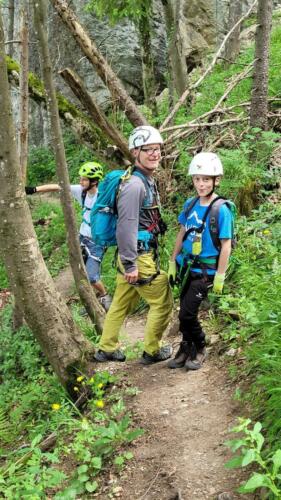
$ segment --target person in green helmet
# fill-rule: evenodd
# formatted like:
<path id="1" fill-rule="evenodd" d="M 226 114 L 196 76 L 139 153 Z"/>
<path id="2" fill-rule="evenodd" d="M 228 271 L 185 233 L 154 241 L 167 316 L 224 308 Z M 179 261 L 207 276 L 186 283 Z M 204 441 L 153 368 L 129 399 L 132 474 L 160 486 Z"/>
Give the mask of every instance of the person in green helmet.
<path id="1" fill-rule="evenodd" d="M 72 195 L 78 202 L 82 208 L 82 222 L 80 226 L 79 235 L 81 249 L 84 257 L 87 274 L 90 282 L 97 293 L 101 304 L 106 311 L 109 309 L 112 300 L 100 278 L 101 263 L 106 250 L 105 246 L 96 245 L 91 236 L 90 217 L 91 209 L 96 201 L 98 192 L 98 183 L 103 179 L 103 168 L 98 162 L 86 162 L 79 168 L 80 184 L 70 186 Z M 53 192 L 59 191 L 61 187 L 57 184 L 46 184 L 39 186 L 25 188 L 26 194 Z"/>

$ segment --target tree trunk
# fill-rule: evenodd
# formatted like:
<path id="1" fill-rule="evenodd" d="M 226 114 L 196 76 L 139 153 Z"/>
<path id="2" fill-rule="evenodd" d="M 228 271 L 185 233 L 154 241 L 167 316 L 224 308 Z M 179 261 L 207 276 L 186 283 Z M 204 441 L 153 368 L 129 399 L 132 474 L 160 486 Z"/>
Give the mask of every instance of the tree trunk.
<path id="1" fill-rule="evenodd" d="M 264 130 L 267 130 L 268 126 L 268 99 L 268 75 L 269 55 L 270 35 L 272 19 L 272 0 L 259 0 L 258 4 L 257 19 L 257 26 L 255 40 L 255 58 L 254 69 L 253 86 L 251 99 L 250 118 L 250 125 L 253 127 L 259 127 Z"/>
<path id="2" fill-rule="evenodd" d="M 239 54 L 240 46 L 240 39 L 241 25 L 239 25 L 233 32 L 226 43 L 224 56 L 226 60 L 226 63 L 233 63 Z M 228 28 L 228 32 L 235 25 L 242 15 L 243 0 L 232 0 L 230 3 L 229 7 Z"/>
<path id="3" fill-rule="evenodd" d="M 168 0 L 162 0 L 163 10 L 164 8 L 166 30 L 168 42 L 168 61 L 167 63 L 169 71 L 168 72 L 168 77 L 169 99 L 169 110 L 173 106 L 174 100 L 174 95 L 176 87 L 176 78 L 173 69 L 173 59 L 174 51 L 172 48 L 172 44 L 174 35 L 175 23 L 173 8 Z"/>
<path id="4" fill-rule="evenodd" d="M 76 41 L 89 61 L 93 64 L 98 74 L 111 93 L 113 101 L 123 109 L 129 121 L 135 126 L 147 124 L 147 121 L 138 109 L 134 101 L 127 93 L 122 83 L 113 71 L 94 43 L 90 38 L 87 32 L 82 27 L 74 13 L 69 7 L 67 3 L 63 0 L 51 0 L 52 4 L 60 16 L 62 20 L 67 26 Z"/>
<path id="5" fill-rule="evenodd" d="M 74 94 L 80 101 L 95 123 L 113 142 L 128 160 L 132 161 L 132 157 L 130 153 L 126 139 L 122 135 L 108 120 L 106 116 L 102 111 L 92 96 L 88 92 L 80 77 L 72 70 L 68 68 L 66 68 L 59 72 L 59 73 L 70 87 Z"/>
<path id="6" fill-rule="evenodd" d="M 29 99 L 28 92 L 28 42 L 29 38 L 28 15 L 28 5 L 25 1 L 21 13 L 21 27 L 20 38 L 21 42 L 20 57 L 20 120 L 19 143 L 19 147 L 20 161 L 23 183 L 26 184 L 27 165 L 28 153 L 28 110 L 29 106 L 28 99 Z"/>
<path id="7" fill-rule="evenodd" d="M 4 48 L 4 35 L 1 14 L 0 10 L 0 94 L 2 98 L 0 110 L 0 206 L 0 249 L 8 275 L 13 277 L 12 283 L 13 292 L 23 311 L 27 323 L 33 332 L 62 384 L 73 394 L 72 387 L 78 370 L 82 369 L 86 354 L 92 352 L 93 347 L 77 328 L 63 299 L 57 291 L 46 267 L 39 248 L 30 213 L 27 203 L 20 174 L 19 156 L 15 147 L 15 132 L 12 119 L 12 113 Z"/>
<path id="8" fill-rule="evenodd" d="M 152 48 L 151 33 L 150 16 L 148 12 L 147 15 L 140 16 L 139 23 L 139 33 L 141 42 L 142 62 L 142 68 L 143 84 L 145 104 L 151 109 L 154 115 L 157 114 L 157 106 L 156 102 L 157 86 L 155 77 Z"/>
<path id="9" fill-rule="evenodd" d="M 33 0 L 35 27 L 38 38 L 42 69 L 47 99 L 47 106 L 50 118 L 52 146 L 55 154 L 58 180 L 61 187 L 61 200 L 67 232 L 69 255 L 69 259 L 78 293 L 90 317 L 95 324 L 98 332 L 101 334 L 104 315 L 103 311 L 87 278 L 86 272 L 81 253 L 76 224 L 75 212 L 72 203 L 69 178 L 61 129 L 56 95 L 52 75 L 52 70 L 46 33 L 45 10 L 44 0 Z"/>
<path id="10" fill-rule="evenodd" d="M 8 41 L 12 41 L 14 37 L 14 31 L 15 11 L 15 0 L 9 0 L 9 6 L 8 4 L 9 14 L 8 33 Z M 13 57 L 14 48 L 13 43 L 9 43 L 8 48 L 8 55 L 11 57 Z"/>

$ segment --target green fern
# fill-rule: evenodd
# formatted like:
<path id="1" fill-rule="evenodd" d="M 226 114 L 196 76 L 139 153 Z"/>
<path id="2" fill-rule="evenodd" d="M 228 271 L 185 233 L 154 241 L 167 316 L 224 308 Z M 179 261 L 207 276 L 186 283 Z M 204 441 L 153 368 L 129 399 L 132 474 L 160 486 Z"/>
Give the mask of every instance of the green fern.
<path id="1" fill-rule="evenodd" d="M 3 409 L 0 408 L 0 445 L 6 444 L 12 441 L 13 439 L 13 435 L 11 423 L 9 422 L 7 417 Z"/>

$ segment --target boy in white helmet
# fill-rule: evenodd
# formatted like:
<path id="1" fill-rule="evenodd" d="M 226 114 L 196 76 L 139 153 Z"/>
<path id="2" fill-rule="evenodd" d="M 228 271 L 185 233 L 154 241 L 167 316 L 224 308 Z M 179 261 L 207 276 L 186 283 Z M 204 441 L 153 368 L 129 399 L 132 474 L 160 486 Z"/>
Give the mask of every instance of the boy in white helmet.
<path id="1" fill-rule="evenodd" d="M 106 250 L 106 248 L 100 245 L 96 245 L 91 236 L 90 213 L 93 206 L 96 201 L 98 192 L 98 183 L 103 177 L 103 168 L 99 163 L 91 161 L 82 164 L 79 170 L 80 184 L 72 185 L 70 187 L 72 195 L 82 207 L 82 221 L 79 232 L 79 237 L 81 249 L 83 253 L 88 278 L 91 284 L 97 293 L 101 304 L 107 312 L 112 300 L 100 278 L 101 263 Z M 25 187 L 26 194 L 42 193 L 51 192 L 56 192 L 60 190 L 59 184 L 47 184 L 35 187 Z"/>
<path id="2" fill-rule="evenodd" d="M 179 216 L 178 220 L 181 225 L 169 265 L 168 275 L 171 282 L 175 281 L 178 267 L 182 280 L 182 289 L 180 299 L 180 309 L 179 316 L 182 341 L 174 359 L 170 360 L 168 364 L 169 368 L 179 368 L 183 367 L 187 370 L 196 370 L 201 368 L 206 357 L 205 336 L 198 318 L 200 304 L 207 296 L 209 287 L 213 287 L 215 293 L 222 293 L 226 270 L 231 252 L 231 246 L 233 234 L 233 220 L 231 210 L 224 204 L 220 205 L 218 217 L 218 237 L 220 244 L 220 249 L 215 247 L 210 231 L 210 211 L 214 201 L 218 197 L 215 192 L 215 187 L 219 185 L 220 178 L 223 174 L 223 167 L 218 156 L 213 153 L 203 152 L 196 155 L 190 163 L 188 174 L 191 175 L 198 198 L 187 200 Z"/>
<path id="3" fill-rule="evenodd" d="M 170 346 L 161 346 L 161 338 L 168 324 L 172 307 L 172 299 L 167 274 L 159 269 L 157 256 L 158 236 L 164 232 L 164 224 L 161 218 L 159 196 L 153 176 L 161 161 L 161 147 L 163 140 L 158 130 L 150 126 L 138 126 L 131 134 L 129 138 L 129 148 L 135 159 L 135 165 L 132 174 L 129 179 L 121 183 L 117 199 L 117 211 L 118 215 L 116 236 L 118 248 L 118 262 L 117 285 L 112 304 L 105 320 L 102 336 L 99 345 L 99 349 L 95 354 L 95 359 L 100 362 L 112 360 L 117 361 L 125 361 L 125 354 L 117 348 L 120 328 L 124 320 L 138 300 L 142 297 L 149 304 L 149 310 L 144 337 L 144 350 L 140 363 L 147 365 L 166 360 L 171 356 L 172 351 Z"/>

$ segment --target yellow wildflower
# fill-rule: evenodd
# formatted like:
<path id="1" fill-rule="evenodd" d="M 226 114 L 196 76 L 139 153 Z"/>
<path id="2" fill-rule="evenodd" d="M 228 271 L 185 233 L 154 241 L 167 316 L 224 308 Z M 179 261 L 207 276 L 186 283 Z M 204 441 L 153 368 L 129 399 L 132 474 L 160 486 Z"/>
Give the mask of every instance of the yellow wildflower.
<path id="1" fill-rule="evenodd" d="M 103 388 L 104 384 L 102 383 L 100 383 L 96 386 L 100 389 Z"/>
<path id="2" fill-rule="evenodd" d="M 74 386 L 73 389 L 76 393 L 77 392 L 79 391 L 79 388 L 76 386 Z"/>
<path id="3" fill-rule="evenodd" d="M 61 405 L 57 403 L 55 403 L 51 405 L 52 409 L 52 410 L 57 411 L 61 408 Z"/>
<path id="4" fill-rule="evenodd" d="M 270 234 L 270 230 L 269 229 L 265 229 L 263 232 L 264 235 L 266 235 Z"/>
<path id="5" fill-rule="evenodd" d="M 76 380 L 78 381 L 76 382 L 82 382 L 85 377 L 84 376 L 80 376 L 79 377 L 78 376 Z"/>
<path id="6" fill-rule="evenodd" d="M 94 402 L 96 403 L 94 404 L 98 407 L 96 408 L 103 408 L 104 406 L 104 402 L 102 400 L 98 400 Z"/>

